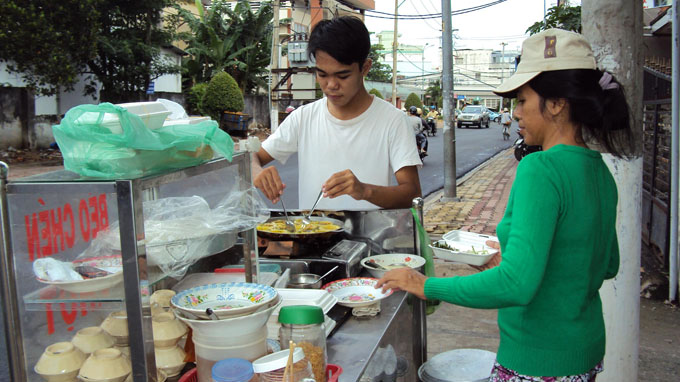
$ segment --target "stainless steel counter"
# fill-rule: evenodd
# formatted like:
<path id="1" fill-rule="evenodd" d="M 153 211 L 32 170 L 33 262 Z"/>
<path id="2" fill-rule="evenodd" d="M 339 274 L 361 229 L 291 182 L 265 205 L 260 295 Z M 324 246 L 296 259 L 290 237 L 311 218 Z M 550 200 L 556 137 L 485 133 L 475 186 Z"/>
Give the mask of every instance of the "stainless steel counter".
<path id="1" fill-rule="evenodd" d="M 417 368 L 425 361 L 421 357 L 426 353 L 420 333 L 420 321 L 417 314 L 423 307 L 418 299 L 413 299 L 417 308 L 412 310 L 406 292 L 398 292 L 381 301 L 381 311 L 376 317 L 350 317 L 327 341 L 328 362 L 342 366 L 343 372 L 339 378 L 339 382 L 350 382 L 417 381 Z"/>

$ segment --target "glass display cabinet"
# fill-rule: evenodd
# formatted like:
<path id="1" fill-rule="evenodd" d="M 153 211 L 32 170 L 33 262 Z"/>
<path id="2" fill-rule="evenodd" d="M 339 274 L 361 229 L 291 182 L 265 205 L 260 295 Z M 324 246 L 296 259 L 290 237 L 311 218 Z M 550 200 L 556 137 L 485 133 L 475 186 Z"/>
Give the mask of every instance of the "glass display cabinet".
<path id="1" fill-rule="evenodd" d="M 203 224 L 186 224 L 186 235 L 153 241 L 145 231 L 148 227 L 145 217 L 145 203 L 163 199 L 200 197 L 212 211 L 229 193 L 247 192 L 250 186 L 250 155 L 245 152 L 234 153 L 234 160 L 216 159 L 197 166 L 134 179 L 100 180 L 83 178 L 69 171 L 58 171 L 7 182 L 8 167 L 1 162 L 0 207 L 2 214 L 2 245 L 1 270 L 6 332 L 9 351 L 10 381 L 43 381 L 34 369 L 45 348 L 54 343 L 71 341 L 77 331 L 86 327 L 99 326 L 112 311 L 126 311 L 133 382 L 153 381 L 157 379 L 151 316 L 147 298 L 156 290 L 169 288 L 186 274 L 237 262 L 245 264 L 246 281 L 257 282 L 257 246 L 254 228 L 232 229 L 200 235 Z M 86 265 L 99 264 L 104 268 L 117 260 L 123 271 L 68 284 L 38 279 L 34 267 L 38 259 L 53 259 L 60 262 Z M 210 225 L 211 214 L 203 215 L 203 222 Z M 180 267 L 172 267 L 179 258 L 182 262 Z M 192 246 L 198 236 L 201 246 Z"/>

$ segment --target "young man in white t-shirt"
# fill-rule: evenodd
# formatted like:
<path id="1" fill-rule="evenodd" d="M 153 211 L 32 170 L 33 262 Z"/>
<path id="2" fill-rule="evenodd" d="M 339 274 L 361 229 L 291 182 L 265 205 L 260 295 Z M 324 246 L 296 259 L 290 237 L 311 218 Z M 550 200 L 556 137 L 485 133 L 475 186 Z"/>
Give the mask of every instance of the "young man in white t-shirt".
<path id="1" fill-rule="evenodd" d="M 363 79 L 371 67 L 369 34 L 362 20 L 349 16 L 319 22 L 312 31 L 308 46 L 308 54 L 315 59 L 317 80 L 325 97 L 290 113 L 275 132 L 263 142 L 262 148 L 253 156 L 253 183 L 275 204 L 286 189 L 275 166 L 261 167 L 274 160 L 284 163 L 296 151 L 299 157 L 299 200 L 301 209 L 309 209 L 322 189 L 324 197 L 316 208 L 334 210 L 359 210 L 381 208 L 410 208 L 412 199 L 422 195 L 416 166 L 421 164 L 414 136 L 403 113 L 391 104 L 369 94 L 364 87 Z M 396 176 L 397 185 L 389 185 L 392 173 Z"/>

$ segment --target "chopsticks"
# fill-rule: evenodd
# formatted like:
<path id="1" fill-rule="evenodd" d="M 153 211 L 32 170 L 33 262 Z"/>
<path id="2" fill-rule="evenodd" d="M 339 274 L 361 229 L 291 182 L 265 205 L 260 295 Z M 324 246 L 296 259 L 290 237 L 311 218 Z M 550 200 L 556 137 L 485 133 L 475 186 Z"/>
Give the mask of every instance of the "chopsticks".
<path id="1" fill-rule="evenodd" d="M 293 369 L 293 370 L 290 372 L 294 374 L 294 369 L 292 366 L 293 355 L 295 348 L 295 343 L 291 340 L 289 340 L 289 353 L 287 362 L 284 371 L 283 377 L 283 381 L 285 382 L 287 381 L 286 377 L 288 376 L 289 370 Z"/>

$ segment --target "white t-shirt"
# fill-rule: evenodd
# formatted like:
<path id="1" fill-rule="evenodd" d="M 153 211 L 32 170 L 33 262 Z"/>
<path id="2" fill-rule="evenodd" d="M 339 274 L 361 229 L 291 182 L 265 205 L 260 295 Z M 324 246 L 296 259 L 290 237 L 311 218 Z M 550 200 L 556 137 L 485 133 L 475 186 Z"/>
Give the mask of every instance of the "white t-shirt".
<path id="1" fill-rule="evenodd" d="M 350 169 L 361 182 L 383 186 L 389 186 L 392 173 L 406 166 L 421 165 L 413 132 L 407 123 L 406 115 L 391 104 L 377 97 L 373 97 L 373 102 L 365 112 L 350 120 L 340 120 L 331 115 L 327 106 L 327 98 L 324 98 L 301 107 L 290 113 L 275 132 L 263 142 L 262 147 L 276 160 L 285 163 L 291 154 L 298 152 L 299 166 L 299 209 L 308 209 L 312 207 L 324 182 L 335 173 Z M 376 209 L 380 207 L 366 201 L 357 201 L 347 194 L 333 199 L 322 198 L 316 209 L 337 210 L 359 210 Z"/>
<path id="2" fill-rule="evenodd" d="M 407 118 L 412 129 L 414 135 L 420 133 L 423 129 L 422 121 L 420 117 L 413 115 L 408 115 Z"/>
<path id="3" fill-rule="evenodd" d="M 509 112 L 503 112 L 501 115 L 501 124 L 507 124 L 511 122 L 511 117 Z"/>

